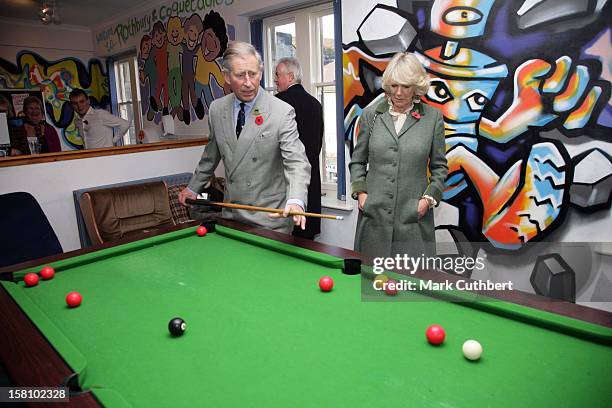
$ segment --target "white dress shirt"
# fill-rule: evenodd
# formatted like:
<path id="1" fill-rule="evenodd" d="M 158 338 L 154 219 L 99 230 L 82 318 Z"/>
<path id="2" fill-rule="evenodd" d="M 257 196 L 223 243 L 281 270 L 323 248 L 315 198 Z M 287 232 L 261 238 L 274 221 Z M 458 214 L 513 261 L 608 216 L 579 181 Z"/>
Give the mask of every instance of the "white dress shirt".
<path id="1" fill-rule="evenodd" d="M 389 109 L 389 113 L 393 120 L 395 129 L 397 135 L 400 132 L 407 118 L 408 113 L 412 111 L 414 104 L 409 107 L 404 113 L 397 112 L 393 109 L 393 105 L 390 103 Z M 423 194 L 422 198 L 425 198 L 428 202 L 430 208 L 437 206 L 437 202 L 432 196 Z"/>
<path id="2" fill-rule="evenodd" d="M 82 118 L 77 115 L 77 126 L 80 135 L 83 140 L 85 149 L 112 147 L 128 130 L 130 126 L 130 122 L 114 115 L 103 109 L 95 109 L 90 107 L 86 114 Z M 113 137 L 113 130 L 116 126 L 118 128 Z"/>
<path id="3" fill-rule="evenodd" d="M 412 104 L 409 109 L 406 112 L 402 113 L 398 112 L 393 109 L 393 107 L 392 103 L 389 103 L 389 113 L 393 119 L 395 130 L 398 135 L 403 126 L 407 118 L 408 111 L 409 113 L 413 106 Z"/>

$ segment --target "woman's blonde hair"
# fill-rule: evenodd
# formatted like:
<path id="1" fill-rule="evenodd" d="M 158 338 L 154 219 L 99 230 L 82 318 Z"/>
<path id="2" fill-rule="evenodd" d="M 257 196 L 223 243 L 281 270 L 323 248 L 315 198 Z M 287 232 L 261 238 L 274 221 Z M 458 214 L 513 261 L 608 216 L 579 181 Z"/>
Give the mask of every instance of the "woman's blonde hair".
<path id="1" fill-rule="evenodd" d="M 429 80 L 426 71 L 420 62 L 414 54 L 406 52 L 407 53 L 399 53 L 395 54 L 388 64 L 383 74 L 382 81 L 382 87 L 387 94 L 391 91 L 390 87 L 392 83 L 413 87 L 416 96 L 422 96 L 426 94 L 429 88 Z"/>

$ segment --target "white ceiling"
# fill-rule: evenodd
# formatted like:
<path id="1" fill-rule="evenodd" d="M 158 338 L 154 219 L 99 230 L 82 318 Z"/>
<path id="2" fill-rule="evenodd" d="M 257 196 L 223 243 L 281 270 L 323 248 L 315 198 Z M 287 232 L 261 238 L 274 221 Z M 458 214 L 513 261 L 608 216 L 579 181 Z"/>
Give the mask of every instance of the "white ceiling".
<path id="1" fill-rule="evenodd" d="M 122 14 L 128 10 L 149 4 L 157 3 L 153 0 L 56 0 L 58 11 L 62 24 L 87 27 L 91 28 Z M 40 21 L 38 15 L 40 8 L 41 0 L 0 0 L 0 17 L 21 19 L 24 20 Z"/>

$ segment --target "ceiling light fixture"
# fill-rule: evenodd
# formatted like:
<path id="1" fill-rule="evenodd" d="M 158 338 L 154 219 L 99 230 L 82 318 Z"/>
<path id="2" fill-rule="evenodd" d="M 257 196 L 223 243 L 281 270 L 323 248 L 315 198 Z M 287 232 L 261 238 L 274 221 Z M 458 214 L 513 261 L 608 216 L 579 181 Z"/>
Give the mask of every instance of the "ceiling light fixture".
<path id="1" fill-rule="evenodd" d="M 48 24 L 52 23 L 56 24 L 60 24 L 61 22 L 58 11 L 58 8 L 55 0 L 49 1 L 41 1 L 41 4 L 39 14 L 38 14 L 40 19 L 43 24 Z"/>

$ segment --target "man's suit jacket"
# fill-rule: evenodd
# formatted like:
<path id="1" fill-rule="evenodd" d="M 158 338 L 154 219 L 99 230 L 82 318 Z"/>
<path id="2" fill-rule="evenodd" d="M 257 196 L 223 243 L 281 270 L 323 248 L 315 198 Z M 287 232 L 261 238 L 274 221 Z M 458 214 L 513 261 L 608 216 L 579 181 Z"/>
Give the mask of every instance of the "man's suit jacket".
<path id="1" fill-rule="evenodd" d="M 310 184 L 308 192 L 308 201 L 307 212 L 321 213 L 321 184 L 319 160 L 319 156 L 322 148 L 324 125 L 322 107 L 318 100 L 312 96 L 305 90 L 301 84 L 294 84 L 286 90 L 275 95 L 295 108 L 297 125 L 300 139 L 304 145 L 307 156 L 311 166 L 311 175 Z M 296 227 L 293 234 L 299 236 L 311 238 L 320 233 L 320 219 L 316 218 L 309 218 L 306 226 L 306 230 L 302 230 Z"/>
<path id="2" fill-rule="evenodd" d="M 188 186 L 193 192 L 200 192 L 213 173 L 220 160 L 223 160 L 225 171 L 225 200 L 234 203 L 279 208 L 284 208 L 287 199 L 298 199 L 307 204 L 307 192 L 310 176 L 310 167 L 302 144 L 299 140 L 294 110 L 291 106 L 260 89 L 253 107 L 237 140 L 233 115 L 234 95 L 230 94 L 211 103 L 209 113 L 209 142 Z M 291 218 L 270 219 L 267 213 L 224 209 L 222 217 L 265 228 L 287 233 L 293 228 Z"/>

